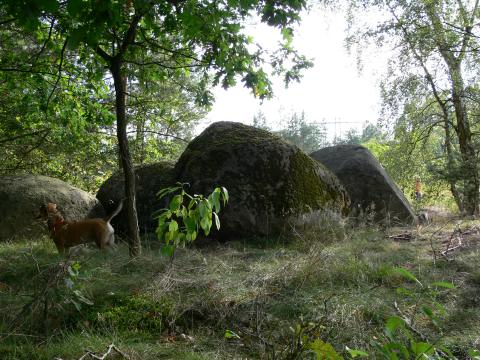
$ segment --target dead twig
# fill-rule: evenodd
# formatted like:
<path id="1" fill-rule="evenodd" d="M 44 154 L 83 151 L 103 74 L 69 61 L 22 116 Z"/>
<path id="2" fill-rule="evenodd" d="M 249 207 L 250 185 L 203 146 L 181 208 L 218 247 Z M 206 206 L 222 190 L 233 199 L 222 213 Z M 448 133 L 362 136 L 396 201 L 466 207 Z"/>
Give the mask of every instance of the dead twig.
<path id="1" fill-rule="evenodd" d="M 389 239 L 393 239 L 395 241 L 411 241 L 415 239 L 415 237 L 412 232 L 407 232 L 405 233 L 397 234 L 389 236 L 388 237 Z"/>
<path id="2" fill-rule="evenodd" d="M 396 310 L 401 317 L 404 321 L 406 327 L 413 332 L 418 336 L 424 341 L 426 341 L 426 336 L 414 327 L 413 326 L 412 322 L 403 312 L 399 307 L 396 301 L 394 301 L 394 306 Z"/>
<path id="3" fill-rule="evenodd" d="M 441 255 L 448 259 L 447 254 L 460 248 L 463 247 L 463 234 L 461 229 L 457 225 L 457 227 L 452 233 L 450 237 L 447 241 L 447 246 L 445 250 L 441 252 Z M 457 245 L 455 246 L 453 245 L 455 240 L 457 241 Z"/>
<path id="4" fill-rule="evenodd" d="M 114 352 L 121 356 L 124 360 L 125 359 L 129 360 L 130 358 L 113 344 L 110 344 L 107 349 L 107 351 L 103 354 L 98 354 L 92 351 L 87 349 L 84 355 L 81 356 L 78 360 L 94 359 L 97 360 L 105 360 L 108 356 Z M 64 360 L 64 359 L 57 357 L 53 359 L 56 360 Z"/>

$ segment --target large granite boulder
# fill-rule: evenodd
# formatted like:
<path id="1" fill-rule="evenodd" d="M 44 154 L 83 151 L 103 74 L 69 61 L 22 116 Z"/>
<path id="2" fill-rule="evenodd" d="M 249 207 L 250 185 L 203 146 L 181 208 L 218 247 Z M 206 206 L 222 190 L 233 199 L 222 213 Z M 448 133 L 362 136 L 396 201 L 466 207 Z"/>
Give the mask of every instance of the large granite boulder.
<path id="1" fill-rule="evenodd" d="M 356 215 L 370 213 L 376 222 L 381 222 L 387 220 L 402 223 L 411 223 L 414 219 L 414 214 L 408 201 L 402 192 L 386 172 L 380 163 L 367 148 L 359 145 L 339 145 L 325 148 L 312 153 L 310 156 L 325 166 L 333 172 L 343 184 L 347 190 L 352 202 L 351 215 Z"/>
<path id="2" fill-rule="evenodd" d="M 35 175 L 13 175 L 0 177 L 0 241 L 17 238 L 31 237 L 38 237 L 48 233 L 45 224 L 35 218 L 39 215 L 39 207 L 49 201 L 57 204 L 61 212 L 67 220 L 80 220 L 89 217 L 101 217 L 105 215 L 103 207 L 95 197 L 58 179 Z"/>
<path id="3" fill-rule="evenodd" d="M 159 201 L 156 195 L 159 190 L 166 187 L 176 184 L 172 177 L 173 164 L 168 162 L 161 162 L 142 166 L 135 167 L 136 185 L 136 197 L 137 213 L 140 231 L 141 233 L 154 231 L 156 228 L 156 222 L 153 217 L 155 212 L 165 207 L 164 201 Z M 119 201 L 125 197 L 124 177 L 123 172 L 117 172 L 104 182 L 100 187 L 97 193 L 96 197 L 103 205 L 107 213 L 112 212 L 116 207 Z M 127 223 L 126 213 L 123 209 L 111 222 L 117 232 L 122 233 L 127 233 Z"/>
<path id="4" fill-rule="evenodd" d="M 348 210 L 349 200 L 345 190 L 334 175 L 323 166 L 314 161 L 297 147 L 289 144 L 270 132 L 234 122 L 218 122 L 211 125 L 189 144 L 175 166 L 175 177 L 178 181 L 189 183 L 188 192 L 207 195 L 217 186 L 225 186 L 229 192 L 230 201 L 220 214 L 221 226 L 220 233 L 215 234 L 222 240 L 253 235 L 261 236 L 278 235 L 291 226 L 301 215 L 317 211 L 327 210 L 345 214 Z"/>

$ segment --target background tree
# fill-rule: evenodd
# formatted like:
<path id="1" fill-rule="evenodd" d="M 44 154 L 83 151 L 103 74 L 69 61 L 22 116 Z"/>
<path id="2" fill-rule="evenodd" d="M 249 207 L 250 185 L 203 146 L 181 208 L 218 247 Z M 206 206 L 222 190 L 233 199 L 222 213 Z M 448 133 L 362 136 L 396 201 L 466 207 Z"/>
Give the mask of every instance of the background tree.
<path id="1" fill-rule="evenodd" d="M 326 127 L 319 124 L 307 122 L 304 111 L 300 114 L 294 113 L 288 118 L 284 120 L 286 125 L 284 129 L 278 131 L 277 134 L 292 144 L 296 145 L 308 154 L 319 149 L 324 147 L 328 144 L 326 136 Z"/>
<path id="2" fill-rule="evenodd" d="M 255 127 L 269 131 L 272 129 L 268 126 L 266 117 L 264 113 L 260 110 L 254 115 L 253 120 L 253 124 L 251 124 Z"/>
<path id="3" fill-rule="evenodd" d="M 381 9 L 384 18 L 375 26 L 352 27 L 352 34 L 358 33 L 348 38 L 349 44 L 363 44 L 372 40 L 381 45 L 390 45 L 394 54 L 390 61 L 389 79 L 383 86 L 389 91 L 388 84 L 410 91 L 396 93 L 401 96 L 395 99 L 396 104 L 384 103 L 396 111 L 394 118 L 399 119 L 413 106 L 426 114 L 424 118 L 424 135 L 428 136 L 435 133 L 435 128 L 439 127 L 443 129 L 444 163 L 450 182 L 451 191 L 458 201 L 462 198 L 462 206 L 468 214 L 479 214 L 479 188 L 478 149 L 473 128 L 478 126 L 472 105 L 469 99 L 469 88 L 478 81 L 478 74 L 474 64 L 478 64 L 478 10 L 479 2 L 444 0 L 411 2 L 400 0 L 380 2 L 366 1 L 351 1 L 351 10 L 360 11 L 362 7 Z M 461 187 L 458 180 L 456 173 L 461 175 Z M 456 171 L 457 159 L 461 171 Z M 415 103 L 410 100 L 416 96 Z"/>

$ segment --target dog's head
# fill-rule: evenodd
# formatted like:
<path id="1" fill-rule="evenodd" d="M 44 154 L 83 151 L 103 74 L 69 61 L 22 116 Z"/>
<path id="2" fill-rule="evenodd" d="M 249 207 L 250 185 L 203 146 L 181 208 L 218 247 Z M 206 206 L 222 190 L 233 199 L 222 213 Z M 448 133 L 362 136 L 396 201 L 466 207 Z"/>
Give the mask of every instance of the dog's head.
<path id="1" fill-rule="evenodd" d="M 39 215 L 35 218 L 38 219 L 46 220 L 48 219 L 50 215 L 58 213 L 57 206 L 55 203 L 49 203 L 42 205 L 39 210 Z"/>

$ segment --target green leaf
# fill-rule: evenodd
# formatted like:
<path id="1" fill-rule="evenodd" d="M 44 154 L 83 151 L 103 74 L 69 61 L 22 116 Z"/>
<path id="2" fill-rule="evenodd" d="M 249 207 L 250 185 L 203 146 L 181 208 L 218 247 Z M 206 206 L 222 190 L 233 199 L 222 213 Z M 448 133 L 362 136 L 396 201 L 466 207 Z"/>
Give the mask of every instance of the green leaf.
<path id="1" fill-rule="evenodd" d="M 425 354 L 429 355 L 433 354 L 434 350 L 434 346 L 428 343 L 422 342 L 413 342 L 412 340 L 411 347 L 411 348 L 414 353 L 417 357 L 417 358 L 421 355 Z"/>
<path id="2" fill-rule="evenodd" d="M 157 191 L 157 195 L 158 199 L 160 199 L 169 194 L 177 191 L 183 188 L 180 186 L 176 186 L 178 187 L 170 187 L 162 189 L 158 192 Z"/>
<path id="3" fill-rule="evenodd" d="M 385 327 L 385 331 L 388 337 L 389 336 L 392 340 L 394 337 L 395 331 L 399 328 L 404 328 L 405 324 L 404 320 L 401 318 L 397 316 L 392 316 L 387 319 L 387 321 Z"/>
<path id="4" fill-rule="evenodd" d="M 75 307 L 77 311 L 81 311 L 81 304 L 78 302 L 72 299 L 70 299 L 70 301 Z"/>
<path id="5" fill-rule="evenodd" d="M 173 256 L 174 251 L 175 247 L 172 245 L 163 245 L 161 249 L 161 253 L 166 256 L 171 257 Z"/>
<path id="6" fill-rule="evenodd" d="M 200 204 L 198 206 L 199 214 L 201 218 L 204 218 L 207 211 L 207 210 L 206 206 L 204 202 L 200 202 Z"/>
<path id="7" fill-rule="evenodd" d="M 71 49 L 77 49 L 81 41 L 83 41 L 84 37 L 84 30 L 82 29 L 72 29 L 68 40 L 68 48 Z"/>
<path id="8" fill-rule="evenodd" d="M 474 349 L 470 349 L 469 351 L 468 349 L 468 354 L 472 360 L 480 360 L 480 350 Z"/>
<path id="9" fill-rule="evenodd" d="M 383 351 L 384 351 L 389 355 L 388 359 L 396 360 L 397 359 L 410 359 L 410 353 L 406 346 L 398 342 L 389 342 L 382 347 Z M 400 357 L 396 354 L 401 354 L 402 356 Z"/>
<path id="10" fill-rule="evenodd" d="M 197 232 L 195 231 L 193 231 L 186 234 L 186 240 L 189 241 L 193 241 L 195 240 L 197 236 Z"/>
<path id="11" fill-rule="evenodd" d="M 213 212 L 215 213 L 213 213 L 214 217 L 217 230 L 221 229 L 220 228 L 220 221 L 218 216 L 217 213 Z"/>
<path id="12" fill-rule="evenodd" d="M 190 217 L 186 216 L 188 217 L 183 217 L 183 220 L 187 230 L 187 232 L 192 232 L 197 230 L 197 224 L 194 218 Z"/>
<path id="13" fill-rule="evenodd" d="M 180 207 L 183 201 L 183 196 L 181 195 L 175 195 L 172 199 L 170 203 L 169 207 L 171 211 L 176 211 L 181 208 Z"/>
<path id="14" fill-rule="evenodd" d="M 427 306 L 422 306 L 421 309 L 421 311 L 431 319 L 433 316 L 433 312 L 431 308 Z"/>
<path id="15" fill-rule="evenodd" d="M 156 232 L 157 238 L 162 241 L 164 240 L 164 236 L 166 231 L 168 227 L 168 224 L 166 223 L 162 223 L 157 227 Z"/>
<path id="16" fill-rule="evenodd" d="M 207 217 L 203 217 L 200 221 L 200 225 L 203 230 L 206 236 L 207 235 L 209 234 L 212 222 Z"/>
<path id="17" fill-rule="evenodd" d="M 354 349 L 350 349 L 347 345 L 346 347 L 346 351 L 349 353 L 352 358 L 361 357 L 367 357 L 369 356 L 368 353 L 364 352 L 365 351 Z"/>
<path id="18" fill-rule="evenodd" d="M 225 331 L 224 338 L 231 339 L 240 339 L 240 336 L 231 330 L 226 329 L 228 330 Z"/>
<path id="19" fill-rule="evenodd" d="M 220 211 L 220 188 L 216 188 L 208 198 L 211 206 L 217 213 Z"/>
<path id="20" fill-rule="evenodd" d="M 177 231 L 179 227 L 177 221 L 173 220 L 172 219 L 169 225 L 169 232 L 173 232 L 172 233 Z"/>
<path id="21" fill-rule="evenodd" d="M 59 7 L 59 2 L 56 0 L 42 0 L 42 2 L 41 2 L 43 7 L 46 11 L 51 13 L 57 11 Z"/>
<path id="22" fill-rule="evenodd" d="M 454 284 L 453 283 L 440 281 L 441 282 L 434 282 L 433 281 L 432 286 L 440 287 L 448 289 L 454 289 L 456 288 Z"/>
<path id="23" fill-rule="evenodd" d="M 410 272 L 407 270 L 403 268 L 395 268 L 394 267 L 393 272 L 397 273 L 407 279 L 418 283 L 418 284 L 422 285 L 420 281 Z"/>
<path id="24" fill-rule="evenodd" d="M 223 195 L 224 206 L 225 206 L 229 199 L 229 194 L 226 188 L 225 187 L 221 187 Z"/>
<path id="25" fill-rule="evenodd" d="M 316 357 L 317 360 L 343 360 L 343 357 L 337 353 L 331 344 L 323 342 L 321 339 L 316 339 L 315 341 L 309 344 L 308 344 L 307 348 L 311 350 L 315 353 Z"/>

